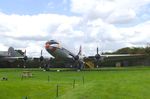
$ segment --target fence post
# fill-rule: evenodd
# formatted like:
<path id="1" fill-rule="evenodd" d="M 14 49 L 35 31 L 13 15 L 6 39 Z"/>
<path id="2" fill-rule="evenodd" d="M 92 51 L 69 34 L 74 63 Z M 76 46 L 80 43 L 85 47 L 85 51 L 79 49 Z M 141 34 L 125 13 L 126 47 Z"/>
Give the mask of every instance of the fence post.
<path id="1" fill-rule="evenodd" d="M 21 80 L 23 80 L 23 75 L 21 75 Z"/>
<path id="2" fill-rule="evenodd" d="M 48 77 L 48 83 L 50 79 L 49 78 L 49 74 Z"/>
<path id="3" fill-rule="evenodd" d="M 73 88 L 75 88 L 75 80 L 73 80 Z"/>
<path id="4" fill-rule="evenodd" d="M 57 83 L 56 90 L 56 97 L 60 96 L 59 95 L 59 87 Z"/>
<path id="5" fill-rule="evenodd" d="M 85 82 L 84 76 L 82 77 L 83 85 Z"/>
<path id="6" fill-rule="evenodd" d="M 26 95 L 25 99 L 28 99 Z"/>
<path id="7" fill-rule="evenodd" d="M 24 99 L 28 99 L 28 97 L 26 96 L 24 97 L 22 98 Z"/>

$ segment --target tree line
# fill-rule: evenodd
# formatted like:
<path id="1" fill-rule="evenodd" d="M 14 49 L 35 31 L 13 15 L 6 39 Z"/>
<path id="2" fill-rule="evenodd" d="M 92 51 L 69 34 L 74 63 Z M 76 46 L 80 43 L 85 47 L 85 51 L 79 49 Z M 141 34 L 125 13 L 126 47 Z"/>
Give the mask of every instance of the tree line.
<path id="1" fill-rule="evenodd" d="M 107 52 L 104 54 L 139 54 L 150 55 L 150 46 L 145 46 L 147 47 L 126 47 L 116 50 L 118 51 L 111 52 Z"/>

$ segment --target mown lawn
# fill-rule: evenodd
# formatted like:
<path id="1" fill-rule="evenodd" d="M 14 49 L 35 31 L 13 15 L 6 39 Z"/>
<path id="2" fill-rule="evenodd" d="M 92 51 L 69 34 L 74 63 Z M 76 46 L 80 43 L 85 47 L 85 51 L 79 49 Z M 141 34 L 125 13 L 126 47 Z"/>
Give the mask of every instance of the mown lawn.
<path id="1" fill-rule="evenodd" d="M 109 69 L 105 68 L 99 71 L 79 71 L 81 72 L 71 71 L 53 72 L 51 71 L 45 72 L 41 70 L 35 69 L 28 69 L 28 71 L 32 72 L 33 76 L 30 78 L 21 78 L 21 75 L 24 70 L 25 69 L 0 69 L 0 78 L 5 77 L 9 78 L 8 79 L 7 81 L 0 81 L 0 99 L 27 99 L 40 99 L 58 99 L 56 98 L 63 99 L 150 99 L 150 68 L 148 67 L 137 67 L 133 68 L 113 68 Z M 58 97 L 56 97 L 57 90 L 56 89 L 57 83 L 58 85 Z M 84 78 L 84 83 L 83 81 Z M 74 89 L 73 87 L 74 84 Z"/>

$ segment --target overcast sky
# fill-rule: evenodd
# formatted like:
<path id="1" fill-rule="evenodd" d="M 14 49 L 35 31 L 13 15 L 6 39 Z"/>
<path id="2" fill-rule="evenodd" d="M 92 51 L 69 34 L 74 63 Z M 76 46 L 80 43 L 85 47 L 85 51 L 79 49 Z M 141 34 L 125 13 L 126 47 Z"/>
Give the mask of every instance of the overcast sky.
<path id="1" fill-rule="evenodd" d="M 101 51 L 114 51 L 120 48 L 124 47 L 128 47 L 137 46 L 142 47 L 146 45 L 146 44 L 150 42 L 150 0 L 0 0 L 0 50 L 7 50 L 10 45 L 17 49 L 27 50 L 27 55 L 36 56 L 40 55 L 40 51 L 42 48 L 44 52 L 44 56 L 51 56 L 44 50 L 44 45 L 46 41 L 53 39 L 61 42 L 61 45 L 77 53 L 80 45 L 82 44 L 83 54 L 90 55 L 95 55 L 97 45 Z"/>

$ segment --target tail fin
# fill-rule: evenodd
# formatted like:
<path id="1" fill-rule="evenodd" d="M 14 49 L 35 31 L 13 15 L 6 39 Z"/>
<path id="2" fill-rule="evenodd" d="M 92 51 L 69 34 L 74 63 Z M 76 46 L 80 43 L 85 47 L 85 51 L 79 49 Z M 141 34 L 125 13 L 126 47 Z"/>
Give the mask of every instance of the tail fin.
<path id="1" fill-rule="evenodd" d="M 15 57 L 15 51 L 13 47 L 9 47 L 8 51 L 8 55 L 14 57 Z"/>
<path id="2" fill-rule="evenodd" d="M 79 50 L 78 55 L 82 55 L 82 47 L 81 44 Z"/>

